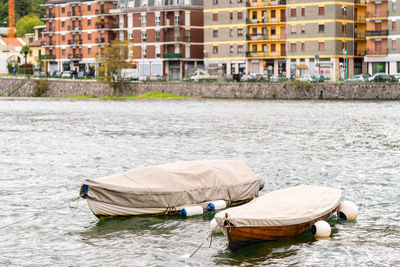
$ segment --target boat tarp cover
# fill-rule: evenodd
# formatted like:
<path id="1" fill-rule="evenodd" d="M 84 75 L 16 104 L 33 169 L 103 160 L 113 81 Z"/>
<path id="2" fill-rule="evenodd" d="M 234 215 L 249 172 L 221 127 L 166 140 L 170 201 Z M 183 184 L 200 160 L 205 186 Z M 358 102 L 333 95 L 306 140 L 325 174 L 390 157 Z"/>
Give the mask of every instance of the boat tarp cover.
<path id="1" fill-rule="evenodd" d="M 285 189 L 273 191 L 265 194 L 244 205 L 227 209 L 216 214 L 215 217 L 217 223 L 227 220 L 236 227 L 251 227 L 274 226 L 283 226 L 294 225 L 310 221 L 320 217 L 338 206 L 342 197 L 342 191 L 339 189 L 317 186 L 301 185 Z M 226 213 L 228 216 L 226 220 Z"/>
<path id="2" fill-rule="evenodd" d="M 230 203 L 234 201 L 243 200 L 255 196 L 259 189 L 261 181 L 259 177 L 249 169 L 247 165 L 242 161 L 230 160 L 211 160 L 209 161 L 194 161 L 180 162 L 169 164 L 136 168 L 130 171 L 102 178 L 85 180 L 84 182 L 89 188 L 86 196 L 88 199 L 125 207 L 148 208 L 154 208 L 163 207 L 167 208 L 200 203 L 216 200 L 224 200 Z M 84 193 L 83 184 L 81 187 L 81 195 Z"/>

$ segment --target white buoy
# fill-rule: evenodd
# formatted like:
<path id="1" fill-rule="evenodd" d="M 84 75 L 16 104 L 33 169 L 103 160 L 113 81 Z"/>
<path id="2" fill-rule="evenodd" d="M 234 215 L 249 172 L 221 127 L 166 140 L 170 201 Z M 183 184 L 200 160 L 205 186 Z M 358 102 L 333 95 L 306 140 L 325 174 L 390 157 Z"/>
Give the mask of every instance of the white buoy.
<path id="1" fill-rule="evenodd" d="M 217 222 L 215 218 L 213 218 L 210 223 L 210 230 L 214 233 L 218 233 L 222 232 L 222 231 Z"/>
<path id="2" fill-rule="evenodd" d="M 218 210 L 226 208 L 226 202 L 223 200 L 218 200 L 210 202 L 207 206 L 207 210 Z"/>
<path id="3" fill-rule="evenodd" d="M 325 238 L 330 236 L 331 232 L 331 228 L 329 224 L 325 221 L 319 220 L 321 221 L 317 221 L 311 228 L 311 231 L 317 239 L 318 238 Z"/>
<path id="4" fill-rule="evenodd" d="M 345 220 L 354 220 L 357 218 L 358 214 L 358 207 L 353 202 L 349 201 L 344 201 L 342 202 L 341 202 L 338 208 L 338 213 L 337 211 L 338 218 Z"/>
<path id="5" fill-rule="evenodd" d="M 179 214 L 185 217 L 193 216 L 198 215 L 199 215 L 203 214 L 204 210 L 205 209 L 201 206 L 190 206 L 192 207 L 187 207 L 183 208 Z"/>

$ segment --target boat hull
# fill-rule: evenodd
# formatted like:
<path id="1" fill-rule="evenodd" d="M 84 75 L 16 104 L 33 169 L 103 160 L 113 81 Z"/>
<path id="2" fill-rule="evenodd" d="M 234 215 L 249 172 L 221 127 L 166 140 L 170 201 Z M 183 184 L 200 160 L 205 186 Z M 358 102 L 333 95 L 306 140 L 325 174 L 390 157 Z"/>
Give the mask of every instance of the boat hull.
<path id="1" fill-rule="evenodd" d="M 325 214 L 315 219 L 302 223 L 293 225 L 281 226 L 274 226 L 252 227 L 236 227 L 228 222 L 225 226 L 228 238 L 229 248 L 234 251 L 251 245 L 257 243 L 276 240 L 287 239 L 295 237 L 309 231 L 315 222 L 321 220 L 327 220 L 337 211 L 338 205 L 335 208 L 329 211 Z"/>
<path id="2" fill-rule="evenodd" d="M 93 200 L 87 198 L 88 205 L 91 210 L 95 216 L 102 220 L 115 217 L 122 217 L 145 216 L 170 215 L 177 215 L 185 206 L 173 208 L 143 208 L 125 207 Z M 233 202 L 228 206 L 230 207 L 239 205 L 244 204 L 252 200 L 255 197 L 253 196 L 246 199 Z M 206 203 L 202 203 L 196 204 L 204 207 L 205 209 L 208 203 Z"/>

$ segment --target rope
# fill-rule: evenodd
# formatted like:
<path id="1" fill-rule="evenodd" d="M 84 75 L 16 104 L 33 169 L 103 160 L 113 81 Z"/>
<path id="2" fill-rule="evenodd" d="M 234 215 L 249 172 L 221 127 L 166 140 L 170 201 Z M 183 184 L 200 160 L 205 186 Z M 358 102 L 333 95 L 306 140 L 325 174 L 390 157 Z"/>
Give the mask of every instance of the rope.
<path id="1" fill-rule="evenodd" d="M 211 237 L 209 248 L 210 248 L 212 244 L 212 240 L 213 230 L 210 231 L 210 232 L 204 240 L 200 245 L 189 257 L 190 258 L 204 245 L 207 240 Z M 216 228 L 220 227 L 225 221 L 224 219 L 222 220 L 218 223 Z"/>
<path id="2" fill-rule="evenodd" d="M 32 215 L 19 220 L 13 222 L 9 224 L 1 226 L 0 229 L 0 230 L 8 227 L 26 220 L 31 219 L 37 216 L 48 212 L 49 211 L 71 202 L 73 202 L 80 199 L 83 195 L 84 194 L 77 196 L 71 199 L 66 202 L 64 202 L 49 208 L 46 210 L 39 212 L 35 213 Z"/>

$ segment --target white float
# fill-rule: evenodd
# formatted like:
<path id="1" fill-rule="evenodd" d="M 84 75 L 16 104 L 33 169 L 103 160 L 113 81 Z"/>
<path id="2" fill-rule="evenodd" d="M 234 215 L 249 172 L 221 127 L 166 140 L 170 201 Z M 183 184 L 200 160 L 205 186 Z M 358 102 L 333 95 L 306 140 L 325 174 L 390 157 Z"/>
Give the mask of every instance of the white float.
<path id="1" fill-rule="evenodd" d="M 226 207 L 226 202 L 223 200 L 215 200 L 217 201 L 213 201 L 209 203 L 208 202 L 207 209 L 208 210 L 216 210 L 225 209 Z"/>
<path id="2" fill-rule="evenodd" d="M 213 218 L 210 223 L 210 230 L 214 233 L 218 233 L 222 232 L 222 231 L 215 219 L 216 218 Z"/>
<path id="3" fill-rule="evenodd" d="M 325 221 L 322 220 L 318 221 L 311 227 L 311 231 L 317 239 L 318 238 L 326 238 L 330 236 L 331 232 L 331 228 L 329 224 Z"/>
<path id="4" fill-rule="evenodd" d="M 203 214 L 204 210 L 205 209 L 201 206 L 190 206 L 192 207 L 187 207 L 183 208 L 179 214 L 185 217 L 193 216 L 198 215 L 199 215 Z"/>
<path id="5" fill-rule="evenodd" d="M 342 202 L 341 202 L 338 208 L 338 213 L 337 211 L 338 218 L 348 220 L 354 220 L 357 218 L 358 214 L 358 207 L 353 202 L 349 201 L 344 201 Z"/>

